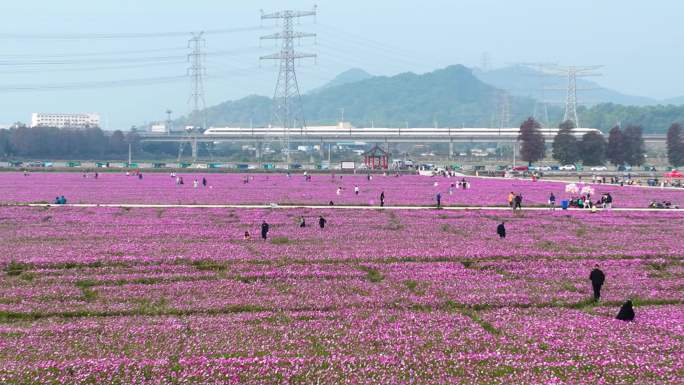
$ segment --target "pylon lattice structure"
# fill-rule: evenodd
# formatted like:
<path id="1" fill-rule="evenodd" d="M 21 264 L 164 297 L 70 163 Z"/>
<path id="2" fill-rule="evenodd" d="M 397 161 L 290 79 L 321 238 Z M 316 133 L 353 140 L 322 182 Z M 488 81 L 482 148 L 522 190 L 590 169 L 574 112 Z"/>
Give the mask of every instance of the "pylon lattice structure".
<path id="1" fill-rule="evenodd" d="M 499 98 L 499 126 L 501 129 L 506 128 L 510 128 L 511 123 L 510 122 L 511 118 L 510 95 L 505 91 L 501 90 L 498 94 Z"/>
<path id="2" fill-rule="evenodd" d="M 569 66 L 567 67 L 558 67 L 555 71 L 567 75 L 567 84 L 564 116 L 563 121 L 570 121 L 574 123 L 575 127 L 580 127 L 580 122 L 577 110 L 579 102 L 578 101 L 578 90 L 588 90 L 592 88 L 583 88 L 581 89 L 577 87 L 577 80 L 579 77 L 600 76 L 600 74 L 595 72 L 595 71 L 603 66 Z"/>
<path id="3" fill-rule="evenodd" d="M 272 123 L 282 126 L 287 151 L 288 163 L 290 156 L 290 150 L 289 133 L 291 128 L 298 128 L 303 130 L 306 125 L 296 73 L 296 60 L 306 58 L 316 58 L 317 54 L 304 53 L 295 51 L 295 39 L 310 38 L 317 36 L 313 33 L 299 32 L 294 30 L 294 20 L 317 15 L 317 7 L 310 11 L 298 11 L 288 10 L 267 14 L 262 11 L 261 20 L 282 20 L 282 31 L 271 35 L 261 36 L 261 40 L 273 40 L 282 41 L 280 52 L 260 57 L 260 60 L 276 60 L 280 61 L 278 78 L 274 96 L 274 101 Z"/>
<path id="4" fill-rule="evenodd" d="M 205 129 L 206 123 L 203 114 L 206 107 L 204 88 L 204 80 L 206 69 L 204 65 L 205 54 L 203 53 L 203 49 L 206 45 L 203 31 L 198 33 L 194 33 L 192 37 L 189 41 L 188 46 L 192 51 L 188 56 L 188 60 L 190 65 L 188 72 L 192 82 L 192 91 L 190 99 L 193 107 L 192 113 L 194 129 Z"/>

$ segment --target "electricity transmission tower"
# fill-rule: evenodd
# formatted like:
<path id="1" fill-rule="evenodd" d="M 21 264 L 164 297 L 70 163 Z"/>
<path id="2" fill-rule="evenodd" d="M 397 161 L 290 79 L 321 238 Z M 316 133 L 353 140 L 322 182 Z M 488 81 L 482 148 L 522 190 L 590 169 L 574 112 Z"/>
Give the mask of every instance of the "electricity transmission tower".
<path id="1" fill-rule="evenodd" d="M 190 65 L 188 69 L 188 74 L 192 83 L 192 91 L 189 100 L 192 105 L 191 119 L 192 127 L 186 131 L 191 148 L 193 162 L 198 158 L 198 144 L 196 135 L 206 129 L 206 120 L 204 114 L 206 107 L 206 103 L 204 93 L 204 80 L 206 69 L 204 65 L 205 54 L 202 49 L 207 45 L 204 37 L 204 32 L 192 33 L 192 37 L 188 42 L 188 48 L 192 50 L 188 55 L 188 61 Z M 178 162 L 181 160 L 186 142 L 179 142 Z"/>
<path id="2" fill-rule="evenodd" d="M 282 31 L 271 35 L 263 36 L 259 39 L 282 41 L 280 52 L 260 57 L 260 60 L 278 60 L 280 68 L 274 96 L 273 117 L 272 123 L 282 125 L 287 153 L 287 160 L 290 161 L 290 146 L 289 133 L 290 129 L 299 127 L 302 131 L 306 125 L 296 73 L 296 60 L 306 58 L 316 58 L 317 55 L 295 51 L 294 43 L 296 39 L 317 37 L 314 33 L 299 32 L 294 30 L 294 23 L 295 19 L 317 15 L 317 6 L 311 11 L 298 11 L 288 10 L 267 14 L 262 11 L 261 20 L 282 20 Z"/>
<path id="3" fill-rule="evenodd" d="M 582 77 L 599 76 L 602 74 L 595 72 L 595 71 L 603 66 L 597 65 L 594 66 L 576 66 L 558 67 L 554 70 L 557 74 L 567 76 L 567 85 L 566 92 L 565 109 L 563 121 L 572 121 L 576 127 L 580 127 L 580 122 L 577 111 L 578 105 L 578 91 L 584 91 L 593 89 L 591 88 L 578 88 L 577 83 L 577 79 Z"/>
<path id="4" fill-rule="evenodd" d="M 500 90 L 498 94 L 499 98 L 499 128 L 501 129 L 506 128 L 510 128 L 511 123 L 510 122 L 511 118 L 510 95 L 505 90 Z"/>
<path id="5" fill-rule="evenodd" d="M 206 123 L 203 116 L 206 105 L 204 93 L 204 78 L 206 70 L 204 66 L 204 60 L 205 54 L 202 50 L 206 45 L 203 31 L 198 33 L 194 33 L 188 43 L 188 47 L 192 50 L 188 57 L 190 65 L 188 72 L 192 82 L 192 93 L 190 98 L 192 102 L 193 108 L 192 114 L 194 129 L 202 129 L 206 128 Z"/>

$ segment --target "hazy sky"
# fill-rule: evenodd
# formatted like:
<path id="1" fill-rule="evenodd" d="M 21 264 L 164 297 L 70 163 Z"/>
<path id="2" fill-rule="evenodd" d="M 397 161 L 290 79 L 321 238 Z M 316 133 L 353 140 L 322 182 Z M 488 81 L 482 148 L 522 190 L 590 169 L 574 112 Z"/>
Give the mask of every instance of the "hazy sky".
<path id="1" fill-rule="evenodd" d="M 30 0 L 2 2 L 0 30 L 0 125 L 29 119 L 31 112 L 100 112 L 105 119 L 105 128 L 115 129 L 163 118 L 166 108 L 179 115 L 189 111 L 190 80 L 181 78 L 186 74 L 187 35 L 175 34 L 159 37 L 92 38 L 99 34 L 127 34 L 224 30 L 206 36 L 207 65 L 206 98 L 208 105 L 250 94 L 272 95 L 277 73 L 274 63 L 259 63 L 258 57 L 278 50 L 271 41 L 259 46 L 259 36 L 277 31 L 275 24 L 266 21 L 260 31 L 260 10 L 311 9 L 315 1 L 155 0 Z M 298 74 L 303 91 L 322 85 L 343 70 L 357 66 L 377 75 L 391 75 L 406 71 L 425 72 L 451 64 L 479 65 L 483 52 L 488 52 L 494 68 L 517 62 L 551 62 L 580 65 L 603 64 L 602 77 L 594 80 L 603 85 L 627 93 L 658 98 L 684 96 L 681 74 L 683 30 L 680 26 L 684 3 L 674 1 L 598 0 L 551 1 L 547 0 L 444 0 L 402 1 L 318 0 L 319 17 L 303 20 L 297 29 L 318 33 L 318 39 L 303 41 L 300 50 L 319 54 L 318 62 L 304 61 Z M 228 33 L 226 29 L 242 29 Z"/>

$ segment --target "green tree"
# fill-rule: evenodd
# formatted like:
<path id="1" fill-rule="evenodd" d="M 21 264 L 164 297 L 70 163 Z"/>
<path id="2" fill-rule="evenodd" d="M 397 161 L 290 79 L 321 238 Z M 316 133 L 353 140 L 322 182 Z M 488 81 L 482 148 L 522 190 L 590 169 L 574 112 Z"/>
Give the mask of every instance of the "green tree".
<path id="1" fill-rule="evenodd" d="M 127 153 L 128 147 L 128 143 L 126 142 L 126 138 L 122 131 L 116 129 L 109 138 L 109 152 L 112 154 L 123 154 Z"/>
<path id="2" fill-rule="evenodd" d="M 530 165 L 534 162 L 538 161 L 544 158 L 545 154 L 545 142 L 542 134 L 540 130 L 541 126 L 534 118 L 530 117 L 521 125 L 518 139 L 521 143 L 520 153 L 522 159 Z"/>
<path id="3" fill-rule="evenodd" d="M 667 135 L 667 150 L 669 163 L 673 166 L 676 167 L 684 166 L 684 135 L 682 126 L 678 123 L 673 123 L 668 130 Z"/>
<path id="4" fill-rule="evenodd" d="M 580 156 L 584 165 L 591 166 L 603 165 L 605 161 L 606 145 L 606 141 L 603 135 L 598 132 L 589 132 L 583 135 L 582 140 L 579 145 Z"/>
<path id="5" fill-rule="evenodd" d="M 567 121 L 560 124 L 558 133 L 554 139 L 552 157 L 563 164 L 574 164 L 580 159 L 578 142 L 573 133 L 575 126 L 572 121 Z"/>
<path id="6" fill-rule="evenodd" d="M 609 135 L 608 141 L 606 149 L 606 157 L 613 165 L 618 166 L 624 165 L 626 161 L 625 145 L 624 141 L 624 137 L 622 132 L 619 126 L 615 126 L 610 130 Z"/>
<path id="7" fill-rule="evenodd" d="M 624 130 L 623 134 L 625 151 L 625 161 L 630 165 L 635 166 L 639 166 L 644 163 L 645 153 L 645 146 L 643 138 L 643 131 L 641 126 L 635 125 L 630 125 Z"/>

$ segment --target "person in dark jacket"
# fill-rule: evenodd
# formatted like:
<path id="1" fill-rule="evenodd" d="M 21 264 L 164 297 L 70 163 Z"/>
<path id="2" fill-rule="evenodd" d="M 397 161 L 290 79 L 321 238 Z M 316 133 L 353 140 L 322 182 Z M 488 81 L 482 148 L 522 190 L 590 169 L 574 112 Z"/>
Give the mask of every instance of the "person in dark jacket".
<path id="1" fill-rule="evenodd" d="M 322 229 L 324 229 L 327 222 L 327 220 L 322 216 L 320 216 L 319 221 L 319 227 Z"/>
<path id="2" fill-rule="evenodd" d="M 516 209 L 521 210 L 522 208 L 522 202 L 523 198 L 521 194 L 517 194 L 514 199 L 514 210 Z"/>
<path id="3" fill-rule="evenodd" d="M 265 221 L 264 221 L 261 226 L 261 235 L 263 240 L 267 239 L 267 236 L 270 228 L 269 224 Z"/>
<path id="4" fill-rule="evenodd" d="M 437 208 L 441 208 L 441 193 L 437 193 L 436 196 L 436 198 Z"/>
<path id="5" fill-rule="evenodd" d="M 305 217 L 304 219 L 303 215 L 301 218 L 300 216 L 300 228 L 302 228 L 306 227 Z"/>
<path id="6" fill-rule="evenodd" d="M 599 265 L 597 263 L 594 268 L 591 272 L 589 277 L 590 281 L 591 279 L 594 296 L 594 300 L 597 301 L 600 299 L 601 293 L 601 288 L 605 281 L 605 274 L 599 269 Z"/>
<path id="7" fill-rule="evenodd" d="M 202 179 L 202 183 L 203 187 L 206 187 L 207 185 L 207 181 L 206 177 L 203 177 Z"/>
<path id="8" fill-rule="evenodd" d="M 635 317 L 635 314 L 633 309 L 633 305 L 631 300 L 627 300 L 622 306 L 616 318 L 616 319 L 624 321 L 633 321 Z"/>
<path id="9" fill-rule="evenodd" d="M 382 191 L 380 195 L 380 206 L 383 207 L 384 207 L 385 195 L 384 191 Z"/>
<path id="10" fill-rule="evenodd" d="M 505 239 L 506 235 L 506 232 L 505 223 L 503 222 L 497 226 L 497 233 L 501 239 Z"/>

